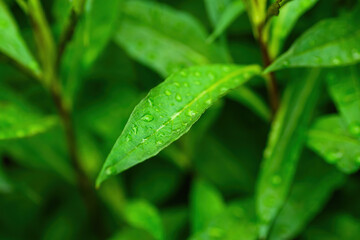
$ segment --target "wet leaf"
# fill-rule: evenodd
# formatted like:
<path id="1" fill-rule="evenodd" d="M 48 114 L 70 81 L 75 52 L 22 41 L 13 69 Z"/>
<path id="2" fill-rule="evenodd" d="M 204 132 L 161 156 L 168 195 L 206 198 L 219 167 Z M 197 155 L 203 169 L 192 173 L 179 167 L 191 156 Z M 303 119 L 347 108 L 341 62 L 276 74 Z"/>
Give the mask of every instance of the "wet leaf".
<path id="1" fill-rule="evenodd" d="M 353 14 L 353 15 L 340 18 L 324 20 L 312 27 L 293 43 L 289 50 L 279 57 L 273 64 L 268 67 L 265 71 L 268 72 L 286 68 L 301 67 L 325 67 L 340 66 L 354 64 L 360 61 L 360 19 L 357 14 Z"/>
<path id="2" fill-rule="evenodd" d="M 290 239 L 294 239 L 306 226 L 323 207 L 330 197 L 334 190 L 340 186 L 344 181 L 344 175 L 334 168 L 326 164 L 319 158 L 309 154 L 306 154 L 301 158 L 294 182 L 288 198 L 282 209 L 274 222 L 269 239 L 271 240 Z"/>
<path id="3" fill-rule="evenodd" d="M 316 4 L 318 0 L 296 0 L 290 2 L 282 7 L 281 7 L 279 16 L 273 18 L 271 24 L 269 49 L 272 56 L 274 57 L 278 55 L 282 49 L 284 43 L 298 20 L 302 15 Z"/>
<path id="4" fill-rule="evenodd" d="M 290 189 L 305 138 L 304 130 L 315 107 L 317 98 L 320 93 L 320 70 L 312 70 L 308 76 L 303 79 L 292 82 L 286 91 L 277 114 L 273 122 L 266 149 L 265 150 L 257 186 L 256 201 L 257 213 L 261 224 L 260 237 L 264 238 L 268 234 L 269 228 L 285 201 Z"/>
<path id="5" fill-rule="evenodd" d="M 130 56 L 153 69 L 165 77 L 174 72 L 182 68 L 194 65 L 201 65 L 213 62 L 225 62 L 224 55 L 218 47 L 206 44 L 206 40 L 207 34 L 203 26 L 195 19 L 187 14 L 158 3 L 134 0 L 126 2 L 122 8 L 123 17 L 115 36 L 115 42 L 124 48 Z"/>
<path id="6" fill-rule="evenodd" d="M 345 122 L 338 115 L 331 115 L 319 118 L 308 132 L 308 137 L 307 142 L 308 146 L 325 159 L 329 164 L 334 164 L 342 171 L 346 173 L 352 173 L 356 171 L 360 168 L 360 140 L 351 135 Z"/>
<path id="7" fill-rule="evenodd" d="M 348 126 L 348 131 L 356 137 L 360 138 L 360 75 L 359 71 L 354 67 L 348 67 L 346 68 L 338 68 L 330 71 L 327 75 L 327 84 L 332 98 L 345 121 Z"/>
<path id="8" fill-rule="evenodd" d="M 97 180 L 97 187 L 103 181 L 109 177 L 125 170 L 155 155 L 164 148 L 188 131 L 192 125 L 196 122 L 204 111 L 229 90 L 239 86 L 261 71 L 259 67 L 255 65 L 247 66 L 225 65 L 210 65 L 208 66 L 191 67 L 187 69 L 176 73 L 172 75 L 161 84 L 150 91 L 147 97 L 142 100 L 135 108 L 128 122 L 109 155 L 101 171 Z"/>

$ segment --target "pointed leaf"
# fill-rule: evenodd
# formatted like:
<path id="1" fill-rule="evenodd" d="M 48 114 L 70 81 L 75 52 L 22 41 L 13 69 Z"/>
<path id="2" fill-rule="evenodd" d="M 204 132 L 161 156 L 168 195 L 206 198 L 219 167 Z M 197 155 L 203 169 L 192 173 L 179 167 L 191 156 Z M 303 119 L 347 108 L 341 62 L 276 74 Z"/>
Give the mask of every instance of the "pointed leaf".
<path id="1" fill-rule="evenodd" d="M 263 238 L 268 234 L 269 227 L 284 203 L 290 188 L 297 164 L 303 145 L 305 139 L 304 128 L 306 128 L 320 91 L 320 85 L 319 70 L 313 70 L 306 78 L 292 82 L 285 93 L 281 106 L 272 125 L 272 128 L 269 137 L 267 147 L 265 151 L 258 182 L 256 195 L 257 213 L 260 219 L 262 226 L 260 230 L 260 237 Z"/>
<path id="2" fill-rule="evenodd" d="M 295 25 L 298 19 L 308 10 L 316 4 L 318 0 L 295 0 L 297 1 L 292 1 L 282 7 L 281 7 L 279 16 L 273 18 L 271 25 L 270 35 L 271 35 L 269 46 L 270 51 L 272 56 L 277 56 L 281 50 L 284 43 L 286 39 Z"/>
<path id="3" fill-rule="evenodd" d="M 352 173 L 356 171 L 360 168 L 360 141 L 351 135 L 351 134 L 348 130 L 346 123 L 337 115 L 331 115 L 329 116 L 323 117 L 317 120 L 308 133 L 308 138 L 307 143 L 309 147 L 325 159 L 329 164 L 334 164 L 342 171 L 346 173 Z"/>
<path id="4" fill-rule="evenodd" d="M 156 240 L 164 240 L 164 232 L 162 223 L 160 215 L 156 208 L 147 202 L 146 201 L 136 200 L 137 201 L 132 201 L 128 203 L 125 207 L 124 212 L 124 216 L 127 222 L 131 225 L 138 228 L 143 229 L 150 233 Z"/>
<path id="5" fill-rule="evenodd" d="M 26 69 L 30 71 L 35 75 L 40 75 L 40 69 L 38 64 L 30 52 L 28 48 L 19 31 L 16 23 L 3 0 L 0 0 L 0 53 L 3 53 Z"/>
<path id="6" fill-rule="evenodd" d="M 333 191 L 342 184 L 345 176 L 334 168 L 325 164 L 322 160 L 311 155 L 304 155 L 301 159 L 299 168 L 296 175 L 292 189 L 284 206 L 275 220 L 269 240 L 294 239 L 312 219 L 323 207 Z"/>
<path id="7" fill-rule="evenodd" d="M 327 75 L 327 82 L 330 93 L 332 98 L 341 114 L 348 126 L 349 132 L 356 137 L 360 138 L 360 72 L 354 67 L 349 67 L 345 68 L 338 68 L 330 71 Z"/>
<path id="8" fill-rule="evenodd" d="M 97 185 L 109 177 L 125 170 L 155 155 L 164 148 L 188 131 L 206 109 L 230 89 L 237 87 L 247 81 L 253 76 L 259 73 L 260 67 L 255 65 L 247 66 L 225 65 L 210 65 L 206 66 L 192 67 L 176 73 L 172 75 L 161 84 L 156 87 L 149 92 L 148 96 L 141 101 L 134 110 L 122 133 L 116 142 L 105 163 L 101 171 L 97 180 Z"/>
<path id="9" fill-rule="evenodd" d="M 233 0 L 204 0 L 205 5 L 210 21 L 213 26 L 217 26 L 216 25 L 227 7 L 231 2 Z"/>
<path id="10" fill-rule="evenodd" d="M 198 180 L 193 183 L 192 189 L 190 195 L 191 220 L 192 226 L 192 233 L 196 233 L 204 230 L 211 220 L 225 210 L 225 204 L 221 194 L 215 187 L 205 181 L 201 180 Z"/>
<path id="11" fill-rule="evenodd" d="M 243 2 L 241 1 L 243 0 L 237 0 L 228 5 L 218 21 L 213 32 L 209 37 L 207 41 L 211 43 L 212 42 L 222 34 L 223 34 L 233 21 L 241 14 L 245 11 L 245 7 Z"/>
<path id="12" fill-rule="evenodd" d="M 301 67 L 324 67 L 339 66 L 353 64 L 360 61 L 360 19 L 356 13 L 352 15 L 335 19 L 324 20 L 314 26 L 297 39 L 287 52 L 282 55 L 271 65 L 265 70 L 268 72 L 286 68 Z"/>

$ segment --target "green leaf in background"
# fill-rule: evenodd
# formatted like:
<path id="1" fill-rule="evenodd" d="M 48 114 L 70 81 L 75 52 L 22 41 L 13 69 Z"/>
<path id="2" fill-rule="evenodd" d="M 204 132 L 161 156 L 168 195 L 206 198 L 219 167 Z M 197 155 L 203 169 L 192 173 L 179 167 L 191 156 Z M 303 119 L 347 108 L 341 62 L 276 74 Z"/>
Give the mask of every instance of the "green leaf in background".
<path id="1" fill-rule="evenodd" d="M 215 187 L 203 180 L 197 180 L 193 183 L 190 195 L 191 220 L 192 228 L 192 233 L 194 234 L 203 230 L 208 225 L 210 221 L 216 217 L 225 210 L 225 204 L 221 194 Z"/>
<path id="2" fill-rule="evenodd" d="M 330 70 L 327 76 L 327 83 L 331 96 L 335 103 L 337 107 L 348 126 L 349 132 L 356 137 L 360 138 L 360 75 L 359 70 L 354 67 L 348 67 L 346 68 L 341 68 Z"/>
<path id="3" fill-rule="evenodd" d="M 151 234 L 156 240 L 164 240 L 164 231 L 163 226 L 160 215 L 155 207 L 145 201 L 137 200 L 136 201 L 132 201 L 126 204 L 124 211 L 124 216 L 127 222 L 131 225 L 138 228 L 145 230 Z"/>
<path id="4" fill-rule="evenodd" d="M 293 185 L 287 200 L 274 222 L 270 235 L 269 240 L 294 239 L 324 206 L 327 201 L 334 190 L 344 182 L 344 175 L 331 166 L 327 165 L 320 159 L 312 155 L 304 154 L 300 160 L 299 166 L 295 177 Z"/>
<path id="5" fill-rule="evenodd" d="M 352 213 L 345 213 L 339 212 L 337 213 L 329 214 L 324 218 L 320 219 L 323 221 L 320 223 L 316 223 L 316 225 L 309 228 L 303 235 L 303 239 L 308 240 L 351 240 L 357 239 L 360 234 L 360 230 L 359 226 L 360 224 L 360 220 L 352 215 Z"/>
<path id="6" fill-rule="evenodd" d="M 0 194 L 7 193 L 8 193 L 12 191 L 13 187 L 11 182 L 5 173 L 1 161 L 0 164 Z"/>
<path id="7" fill-rule="evenodd" d="M 290 2 L 281 8 L 279 16 L 273 18 L 271 24 L 269 48 L 271 56 L 275 57 L 279 54 L 282 49 L 284 43 L 286 39 L 295 25 L 297 21 L 305 12 L 311 8 L 316 4 L 318 0 L 296 0 Z"/>
<path id="8" fill-rule="evenodd" d="M 267 122 L 269 122 L 271 118 L 271 112 L 268 105 L 265 102 L 257 93 L 246 87 L 241 86 L 235 89 L 228 94 L 229 98 L 243 104 L 251 109 L 260 117 Z"/>
<path id="9" fill-rule="evenodd" d="M 352 173 L 356 171 L 360 168 L 360 141 L 349 132 L 346 124 L 343 119 L 336 115 L 330 115 L 318 119 L 308 132 L 308 136 L 307 143 L 309 147 L 325 159 L 329 164 L 334 164 L 342 171 L 346 173 Z"/>
<path id="10" fill-rule="evenodd" d="M 315 107 L 317 98 L 320 93 L 320 70 L 314 69 L 303 79 L 293 80 L 285 93 L 279 109 L 272 126 L 259 175 L 256 197 L 256 203 L 257 213 L 261 224 L 260 237 L 265 238 L 272 223 L 285 201 L 288 194 L 302 149 L 305 136 L 304 130 Z"/>
<path id="11" fill-rule="evenodd" d="M 311 28 L 295 41 L 288 51 L 275 60 L 276 61 L 265 70 L 268 72 L 286 68 L 301 67 L 323 67 L 340 66 L 354 64 L 360 61 L 360 19 L 356 13 L 355 14 L 335 19 L 323 20 Z"/>
<path id="12" fill-rule="evenodd" d="M 257 231 L 255 208 L 253 199 L 243 199 L 245 200 L 235 201 L 229 204 L 225 210 L 219 215 L 213 218 L 213 219 L 207 226 L 204 230 L 189 238 L 192 240 L 238 240 L 238 239 L 245 240 L 256 240 L 258 232 Z"/>
<path id="13" fill-rule="evenodd" d="M 205 6 L 211 23 L 214 27 L 216 25 L 226 9 L 227 9 L 227 6 L 233 1 L 231 0 L 204 0 Z"/>
<path id="14" fill-rule="evenodd" d="M 19 64 L 23 68 L 28 70 L 34 75 L 39 75 L 41 72 L 39 66 L 37 62 L 32 55 L 28 48 L 19 31 L 16 23 L 3 0 L 0 0 L 0 52 L 7 56 L 11 59 Z"/>
<path id="15" fill-rule="evenodd" d="M 130 56 L 153 69 L 164 77 L 182 68 L 194 65 L 201 65 L 213 62 L 224 62 L 224 54 L 216 46 L 205 44 L 207 34 L 204 28 L 196 19 L 185 13 L 170 8 L 170 7 L 158 3 L 134 0 L 126 2 L 122 7 L 122 16 L 119 28 L 115 36 L 115 42 L 124 48 Z"/>
<path id="16" fill-rule="evenodd" d="M 21 138 L 35 135 L 43 132 L 54 126 L 58 122 L 56 116 L 44 116 L 37 111 L 24 101 L 19 98 L 8 89 L 0 89 L 0 140 L 19 138 Z"/>
<path id="17" fill-rule="evenodd" d="M 261 71 L 260 67 L 256 65 L 245 66 L 227 65 L 209 65 L 207 66 L 191 67 L 176 73 L 172 75 L 162 83 L 150 91 L 148 95 L 136 106 L 127 123 L 122 133 L 116 142 L 105 163 L 97 179 L 97 187 L 103 181 L 111 176 L 119 173 L 155 155 L 164 148 L 187 132 L 190 128 L 199 118 L 204 111 L 229 90 L 239 86 L 249 80 Z"/>
<path id="18" fill-rule="evenodd" d="M 164 225 L 165 232 L 166 238 L 164 239 L 171 240 L 181 240 L 185 238 L 184 232 L 187 228 L 189 215 L 187 207 L 183 206 L 178 206 L 180 207 L 176 207 L 166 208 L 161 214 Z"/>
<path id="19" fill-rule="evenodd" d="M 245 11 L 245 7 L 243 1 L 241 0 L 235 0 L 228 5 L 221 16 L 217 22 L 214 30 L 207 40 L 210 44 L 212 42 L 222 34 L 225 32 L 225 31 L 236 18 Z"/>
<path id="20" fill-rule="evenodd" d="M 1 111 L 0 120 L 0 140 L 27 137 L 35 135 L 43 132 L 52 127 L 57 123 L 57 119 L 55 116 L 43 117 L 35 112 L 29 111 L 13 104 L 5 101 L 0 101 L 0 113 Z"/>
<path id="21" fill-rule="evenodd" d="M 121 0 L 109 0 L 105 1 L 99 0 L 86 1 L 84 12 L 74 35 L 74 38 L 71 43 L 67 48 L 64 59 L 63 70 L 62 70 L 65 80 L 65 90 L 70 99 L 75 95 L 81 83 L 81 79 L 85 73 L 97 58 L 110 40 L 115 30 L 115 25 L 118 19 Z"/>

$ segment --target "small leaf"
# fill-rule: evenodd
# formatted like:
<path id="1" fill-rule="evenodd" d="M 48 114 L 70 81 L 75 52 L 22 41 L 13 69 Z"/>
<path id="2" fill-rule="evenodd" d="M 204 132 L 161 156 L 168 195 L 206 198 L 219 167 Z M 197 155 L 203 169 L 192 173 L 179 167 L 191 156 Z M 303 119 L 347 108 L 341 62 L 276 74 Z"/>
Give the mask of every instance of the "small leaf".
<path id="1" fill-rule="evenodd" d="M 0 53 L 3 53 L 26 69 L 27 69 L 35 75 L 39 75 L 41 71 L 38 64 L 30 52 L 18 29 L 17 25 L 11 14 L 7 8 L 3 0 L 0 0 Z"/>
<path id="2" fill-rule="evenodd" d="M 292 82 L 285 93 L 282 103 L 273 123 L 265 151 L 258 182 L 256 195 L 257 213 L 261 223 L 260 236 L 262 238 L 266 237 L 272 222 L 273 221 L 286 200 L 303 146 L 303 143 L 305 139 L 304 128 L 306 128 L 320 91 L 320 85 L 319 70 L 312 70 L 307 78 Z"/>
<path id="3" fill-rule="evenodd" d="M 204 0 L 205 5 L 210 21 L 213 26 L 217 26 L 216 25 L 226 9 L 227 9 L 227 7 L 231 2 L 233 0 Z"/>
<path id="4" fill-rule="evenodd" d="M 199 118 L 204 111 L 229 90 L 239 86 L 261 71 L 259 66 L 255 65 L 247 66 L 225 65 L 210 65 L 204 66 L 192 67 L 174 74 L 149 92 L 148 96 L 141 101 L 134 110 L 122 133 L 116 142 L 105 163 L 97 179 L 97 187 L 103 181 L 111 176 L 121 172 L 155 155 L 164 148 L 187 132 L 190 128 Z"/>
<path id="5" fill-rule="evenodd" d="M 284 43 L 287 37 L 290 33 L 299 18 L 308 10 L 316 4 L 318 0 L 295 0 L 297 1 L 292 1 L 285 5 L 286 6 L 281 7 L 279 16 L 272 18 L 270 34 L 271 36 L 269 45 L 269 49 L 273 57 L 277 56 L 281 50 Z"/>
<path id="6" fill-rule="evenodd" d="M 55 116 L 43 117 L 33 112 L 22 109 L 18 106 L 7 102 L 0 102 L 0 113 L 1 111 L 0 120 L 0 140 L 27 137 L 35 135 L 43 132 L 55 125 L 57 123 L 57 119 Z"/>
<path id="7" fill-rule="evenodd" d="M 329 116 L 323 117 L 317 120 L 308 133 L 308 138 L 307 143 L 309 147 L 325 159 L 329 164 L 334 164 L 342 171 L 346 173 L 352 173 L 356 171 L 360 168 L 360 141 L 351 135 L 345 122 L 337 115 L 331 115 Z"/>
<path id="8" fill-rule="evenodd" d="M 327 165 L 320 159 L 308 154 L 302 157 L 296 175 L 292 189 L 284 206 L 277 217 L 272 228 L 269 240 L 294 239 L 316 215 L 324 206 L 327 201 L 334 190 L 344 182 L 344 175 L 332 167 Z"/>
<path id="9" fill-rule="evenodd" d="M 237 17 L 245 11 L 245 7 L 243 2 L 241 1 L 243 0 L 236 0 L 227 6 L 225 10 L 219 19 L 212 34 L 209 37 L 207 41 L 211 43 L 212 42 L 224 32 Z"/>
<path id="10" fill-rule="evenodd" d="M 192 240 L 239 240 L 237 239 L 245 240 L 257 240 L 257 228 L 254 201 L 253 199 L 244 199 L 246 200 L 235 201 L 229 204 L 229 206 L 219 215 L 212 220 L 203 231 L 200 232 L 189 238 Z"/>
<path id="11" fill-rule="evenodd" d="M 207 34 L 204 28 L 196 19 L 185 13 L 173 9 L 165 5 L 158 3 L 134 0 L 126 2 L 123 6 L 122 11 L 123 17 L 118 30 L 115 36 L 115 42 L 124 48 L 130 56 L 153 69 L 165 77 L 179 69 L 193 65 L 203 65 L 212 62 L 225 62 L 224 53 L 215 46 L 206 44 L 206 38 Z"/>
<path id="12" fill-rule="evenodd" d="M 137 201 L 132 201 L 128 203 L 125 207 L 124 212 L 124 216 L 127 222 L 131 225 L 138 228 L 143 229 L 150 233 L 156 240 L 164 240 L 164 232 L 163 227 L 160 216 L 156 208 L 145 201 L 135 200 Z"/>
<path id="13" fill-rule="evenodd" d="M 330 71 L 327 75 L 327 84 L 332 98 L 341 114 L 348 126 L 349 132 L 356 137 L 360 138 L 360 74 L 358 70 L 354 67 L 349 67 L 345 68 L 338 68 Z"/>
<path id="14" fill-rule="evenodd" d="M 264 72 L 271 72 L 280 69 L 298 67 L 326 67 L 347 65 L 356 63 L 360 61 L 360 19 L 356 13 L 355 15 L 350 17 L 348 16 L 335 19 L 325 20 L 317 24 L 310 29 L 297 39 L 287 52 L 282 55 L 272 64 Z"/>
<path id="15" fill-rule="evenodd" d="M 202 180 L 198 180 L 193 183 L 192 189 L 190 195 L 191 220 L 192 226 L 192 233 L 196 233 L 204 230 L 211 220 L 215 219 L 214 218 L 225 210 L 225 204 L 221 194 L 215 187 L 208 183 Z"/>

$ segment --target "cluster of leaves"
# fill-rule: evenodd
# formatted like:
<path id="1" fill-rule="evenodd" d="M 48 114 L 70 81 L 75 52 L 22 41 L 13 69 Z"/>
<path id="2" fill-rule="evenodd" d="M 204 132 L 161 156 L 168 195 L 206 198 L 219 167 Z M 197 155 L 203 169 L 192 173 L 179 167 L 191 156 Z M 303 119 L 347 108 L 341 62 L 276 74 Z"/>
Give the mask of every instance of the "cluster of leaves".
<path id="1" fill-rule="evenodd" d="M 123 240 L 143 239 L 168 240 L 184 239 L 199 240 L 268 239 L 355 240 L 360 234 L 360 209 L 356 203 L 360 198 L 359 168 L 360 164 L 360 2 L 356 0 L 282 0 L 179 0 L 167 1 L 137 0 L 0 0 L 0 239 L 100 239 Z"/>

